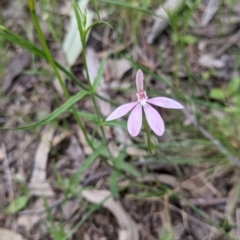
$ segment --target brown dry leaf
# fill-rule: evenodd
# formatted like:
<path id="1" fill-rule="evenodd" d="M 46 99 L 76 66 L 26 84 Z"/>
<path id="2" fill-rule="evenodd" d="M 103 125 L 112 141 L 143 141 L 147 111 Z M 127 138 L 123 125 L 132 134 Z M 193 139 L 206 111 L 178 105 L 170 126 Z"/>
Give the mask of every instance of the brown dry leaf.
<path id="1" fill-rule="evenodd" d="M 84 161 L 85 159 L 85 155 L 82 148 L 81 148 L 77 139 L 74 135 L 71 137 L 71 141 L 69 146 L 66 150 L 67 155 L 74 161 L 74 167 L 78 168 Z"/>
<path id="2" fill-rule="evenodd" d="M 42 133 L 41 141 L 38 147 L 36 154 L 35 153 L 34 167 L 32 175 L 29 186 L 30 192 L 32 195 L 39 196 L 43 196 L 50 197 L 54 196 L 54 193 L 51 188 L 48 182 L 46 182 L 46 169 L 49 151 L 50 151 L 51 143 L 53 136 L 54 133 L 56 129 L 55 126 L 51 125 L 46 125 Z"/>
<path id="3" fill-rule="evenodd" d="M 62 131 L 54 136 L 52 140 L 52 146 L 55 147 L 63 141 L 63 140 L 72 135 L 72 133 L 68 131 L 64 130 L 62 130 Z"/>
<path id="4" fill-rule="evenodd" d="M 69 220 L 78 209 L 79 209 L 80 205 L 78 200 L 69 200 L 65 205 L 64 203 L 63 210 L 63 216 L 65 220 Z"/>
<path id="5" fill-rule="evenodd" d="M 93 152 L 92 149 L 87 142 L 84 135 L 82 131 L 77 124 L 76 126 L 75 124 L 74 128 L 77 132 L 77 136 L 79 140 L 79 141 L 83 147 L 84 153 L 87 155 L 93 154 L 91 153 Z"/>
<path id="6" fill-rule="evenodd" d="M 223 60 L 214 58 L 215 57 L 209 54 L 203 54 L 205 55 L 201 55 L 198 61 L 201 66 L 208 68 L 222 68 L 226 66 L 226 64 Z"/>
<path id="7" fill-rule="evenodd" d="M 98 204 L 107 199 L 103 204 L 103 206 L 109 210 L 116 218 L 120 227 L 118 239 L 121 240 L 138 240 L 139 236 L 138 229 L 136 224 L 131 217 L 124 209 L 120 203 L 120 202 L 113 199 L 112 197 L 108 198 L 111 194 L 112 193 L 106 190 L 83 190 L 82 192 L 82 196 L 88 201 Z"/>
<path id="8" fill-rule="evenodd" d="M 24 240 L 24 239 L 21 235 L 10 230 L 5 228 L 0 228 L 0 240 Z"/>
<path id="9" fill-rule="evenodd" d="M 93 48 L 89 47 L 88 47 L 86 51 L 87 65 L 89 66 L 88 71 L 89 69 L 89 75 L 91 83 L 93 84 L 94 80 L 98 74 L 99 62 L 97 54 Z M 107 102 L 100 99 L 98 99 L 97 104 L 98 104 L 100 113 L 104 116 L 106 116 L 110 114 L 111 112 L 111 105 Z M 99 86 L 96 91 L 99 95 L 104 97 L 105 98 L 110 99 L 110 97 L 106 90 L 107 88 L 107 87 L 103 78 L 102 78 L 100 82 Z"/>
<path id="10" fill-rule="evenodd" d="M 6 93 L 11 87 L 13 81 L 23 70 L 24 69 L 29 66 L 30 62 L 30 54 L 26 51 L 24 51 L 19 54 L 15 55 L 13 59 L 10 61 L 4 80 L 2 88 L 3 93 Z"/>
<path id="11" fill-rule="evenodd" d="M 143 157 L 148 155 L 148 153 L 144 150 L 137 148 L 136 148 L 132 146 L 128 146 L 126 149 L 127 154 L 133 156 Z"/>
<path id="12" fill-rule="evenodd" d="M 202 17 L 201 22 L 202 26 L 206 26 L 210 21 L 213 17 L 214 15 L 217 11 L 221 3 L 221 1 L 219 0 L 210 0 L 208 3 L 208 4 L 206 8 Z"/>
<path id="13" fill-rule="evenodd" d="M 161 6 L 157 9 L 155 13 L 161 17 L 154 17 L 154 22 L 152 27 L 148 33 L 147 40 L 147 41 L 149 44 L 153 43 L 153 42 L 157 36 L 158 35 L 167 27 L 169 18 L 168 16 L 168 12 L 174 12 L 178 11 L 181 6 L 183 2 L 183 0 L 166 0 L 166 2 Z"/>
<path id="14" fill-rule="evenodd" d="M 106 76 L 108 82 L 111 78 L 112 79 L 116 80 L 114 79 L 120 80 L 127 71 L 131 69 L 131 63 L 125 59 L 108 59 L 106 63 L 105 72 L 107 73 Z"/>
<path id="15" fill-rule="evenodd" d="M 22 212 L 20 212 L 20 214 L 17 219 L 17 225 L 20 227 L 24 227 L 26 231 L 26 232 L 30 232 L 34 226 L 42 220 L 46 218 L 47 214 L 44 210 L 40 213 L 39 214 L 39 209 L 45 209 L 44 200 L 40 198 L 38 199 L 37 199 L 31 207 L 31 208 L 26 210 Z M 49 204 L 50 206 L 53 201 L 53 199 L 47 199 L 48 206 Z"/>

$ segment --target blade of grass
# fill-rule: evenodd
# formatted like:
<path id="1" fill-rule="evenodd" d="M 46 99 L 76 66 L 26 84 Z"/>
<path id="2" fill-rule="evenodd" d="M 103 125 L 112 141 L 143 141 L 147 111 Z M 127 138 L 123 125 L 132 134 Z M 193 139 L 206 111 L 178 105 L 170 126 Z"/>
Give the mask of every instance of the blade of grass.
<path id="1" fill-rule="evenodd" d="M 34 44 L 18 35 L 5 28 L 4 26 L 0 25 L 0 37 L 20 46 L 21 47 L 38 56 L 46 60 L 47 60 L 47 57 L 44 51 L 34 45 Z M 73 74 L 64 67 L 61 64 L 54 60 L 54 64 L 55 63 L 57 68 L 63 72 L 67 77 L 84 90 L 88 90 L 88 88 L 81 83 L 75 76 L 74 74 Z M 114 102 L 103 97 L 96 93 L 95 92 L 96 97 L 97 97 L 105 101 L 117 106 L 117 103 Z"/>
<path id="2" fill-rule="evenodd" d="M 35 9 L 30 9 L 31 11 L 31 15 L 38 34 L 38 36 L 44 51 L 51 66 L 56 76 L 57 77 L 65 95 L 66 99 L 69 99 L 70 96 L 66 87 L 63 80 L 62 79 L 60 74 L 59 73 L 52 56 L 47 45 L 41 28 L 39 23 L 37 15 L 35 11 Z M 72 108 L 73 114 L 75 119 L 82 131 L 86 140 L 91 148 L 93 149 L 93 147 L 92 143 L 88 137 L 84 127 L 82 123 L 77 114 L 77 112 L 74 106 L 70 107 Z"/>
<path id="3" fill-rule="evenodd" d="M 136 6 L 133 5 L 126 2 L 119 1 L 109 0 L 99 0 L 102 2 L 111 4 L 119 6 L 128 8 L 134 10 L 139 11 L 144 13 L 149 14 L 151 15 L 162 19 L 162 17 L 155 13 L 146 9 Z"/>
<path id="4" fill-rule="evenodd" d="M 74 96 L 70 98 L 62 105 L 58 108 L 56 109 L 51 113 L 39 121 L 35 123 L 29 125 L 23 126 L 16 128 L 18 130 L 27 130 L 35 128 L 48 123 L 48 122 L 52 121 L 58 117 L 61 114 L 65 112 L 77 102 L 89 93 L 83 90 Z"/>

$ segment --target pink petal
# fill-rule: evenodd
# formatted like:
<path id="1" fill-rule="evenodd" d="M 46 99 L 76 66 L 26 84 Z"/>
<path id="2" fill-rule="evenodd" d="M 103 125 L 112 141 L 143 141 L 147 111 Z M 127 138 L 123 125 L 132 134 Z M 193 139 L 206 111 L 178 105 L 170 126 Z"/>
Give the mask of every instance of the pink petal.
<path id="1" fill-rule="evenodd" d="M 147 102 L 155 105 L 158 106 L 165 108 L 176 109 L 180 109 L 184 108 L 181 104 L 174 100 L 169 98 L 163 97 L 155 97 L 157 98 L 152 98 L 147 100 Z"/>
<path id="2" fill-rule="evenodd" d="M 134 102 L 133 102 L 125 104 L 120 106 L 116 109 L 107 117 L 106 121 L 110 121 L 121 117 L 128 113 L 138 102 L 138 101 Z"/>
<path id="3" fill-rule="evenodd" d="M 128 123 L 127 125 L 129 134 L 133 137 L 137 136 L 139 133 L 141 129 L 142 123 L 142 105 L 140 104 L 138 104 L 132 111 L 128 119 Z"/>
<path id="4" fill-rule="evenodd" d="M 156 134 L 160 136 L 163 135 L 164 131 L 164 123 L 160 115 L 151 105 L 147 104 L 143 106 L 146 117 L 148 123 L 151 128 L 155 133 Z"/>
<path id="5" fill-rule="evenodd" d="M 139 92 L 144 90 L 143 87 L 143 81 L 144 77 L 142 71 L 139 69 L 136 74 L 136 83 L 137 91 Z"/>

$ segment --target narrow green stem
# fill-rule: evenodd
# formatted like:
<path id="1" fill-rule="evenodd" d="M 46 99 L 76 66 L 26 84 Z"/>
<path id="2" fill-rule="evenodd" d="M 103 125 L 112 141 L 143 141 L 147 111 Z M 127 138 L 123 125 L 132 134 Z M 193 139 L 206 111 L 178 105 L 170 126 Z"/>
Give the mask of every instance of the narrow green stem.
<path id="1" fill-rule="evenodd" d="M 82 26 L 80 26 L 80 32 L 79 30 L 80 36 L 80 37 L 82 45 L 82 51 L 84 67 L 85 67 L 87 81 L 90 92 L 90 95 L 93 103 L 94 109 L 96 113 L 98 121 L 98 123 L 100 126 L 101 133 L 104 141 L 106 144 L 106 146 L 108 146 L 106 136 L 103 127 L 100 123 L 101 123 L 101 117 L 97 103 L 95 98 L 95 94 L 92 83 L 91 82 L 88 68 L 86 54 L 86 47 L 85 38 L 83 37 L 81 37 L 84 32 L 84 31 L 82 28 Z M 108 147 L 107 148 L 110 156 L 112 156 L 112 155 Z"/>
<path id="2" fill-rule="evenodd" d="M 151 136 L 149 126 L 146 120 L 146 118 L 144 114 L 143 115 L 143 124 L 146 135 L 147 140 L 147 144 L 149 153 L 152 153 L 152 147 Z"/>
<path id="3" fill-rule="evenodd" d="M 36 28 L 38 35 L 40 41 L 44 51 L 47 57 L 47 59 L 52 67 L 53 70 L 63 90 L 66 99 L 69 99 L 70 96 L 63 80 L 62 79 L 60 74 L 58 70 L 51 54 L 47 45 L 43 34 L 39 23 L 38 18 L 35 11 L 30 9 L 31 11 L 32 18 Z M 80 119 L 74 106 L 71 106 L 74 117 L 83 133 L 86 140 L 91 148 L 94 149 L 92 144 L 89 138 L 88 137 L 84 127 Z"/>

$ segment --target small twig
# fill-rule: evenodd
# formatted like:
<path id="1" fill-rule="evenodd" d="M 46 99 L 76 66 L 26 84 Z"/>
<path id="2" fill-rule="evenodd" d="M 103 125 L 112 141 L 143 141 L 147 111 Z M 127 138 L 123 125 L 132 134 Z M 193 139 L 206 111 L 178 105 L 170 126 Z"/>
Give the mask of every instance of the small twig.
<path id="1" fill-rule="evenodd" d="M 222 154 L 225 155 L 228 160 L 233 164 L 237 166 L 240 166 L 240 159 L 239 159 L 231 154 L 222 144 L 220 141 L 215 138 L 204 128 L 198 124 L 194 116 L 191 115 L 189 111 L 185 108 L 184 107 L 183 111 L 186 117 L 191 120 L 194 126 L 199 129 L 200 132 L 215 145 Z M 240 30 L 239 33 L 240 35 Z"/>
<path id="2" fill-rule="evenodd" d="M 212 55 L 216 58 L 217 58 L 221 56 L 225 51 L 238 41 L 240 37 L 240 29 L 238 32 L 231 36 L 227 42 L 219 49 Z"/>
<path id="3" fill-rule="evenodd" d="M 80 188 L 84 187 L 93 182 L 103 177 L 110 175 L 112 170 L 110 168 L 91 176 L 90 176 L 81 182 Z M 44 208 L 38 208 L 40 209 L 25 210 L 20 212 L 20 215 L 26 215 L 37 214 L 41 214 L 45 213 L 46 209 Z M 60 197 L 60 198 L 51 204 L 49 205 L 49 209 L 53 209 L 56 208 L 63 203 L 64 199 L 64 197 Z"/>
<path id="4" fill-rule="evenodd" d="M 189 199 L 188 201 L 193 205 L 201 207 L 209 207 L 217 205 L 226 204 L 226 202 L 229 200 L 226 198 L 214 198 L 206 199 L 202 198 L 199 198 L 195 199 Z M 188 205 L 183 202 L 182 203 L 182 206 L 185 206 Z M 240 203 L 240 199 L 236 202 Z"/>
<path id="5" fill-rule="evenodd" d="M 170 203 L 168 203 L 168 207 L 173 211 L 179 213 L 181 215 L 183 214 L 188 217 L 191 221 L 200 226 L 211 231 L 211 230 L 215 232 L 215 233 L 219 233 L 220 231 L 220 230 L 201 220 L 194 217 L 182 209 L 179 208 Z M 145 200 L 155 200 L 160 202 L 164 205 L 165 200 L 160 199 L 162 198 L 156 197 L 149 197 L 144 199 Z"/>
<path id="6" fill-rule="evenodd" d="M 38 209 L 24 210 L 19 212 L 20 215 L 25 215 L 38 214 L 40 215 L 46 212 L 46 208 L 40 208 Z M 60 197 L 60 198 L 51 204 L 50 203 L 49 209 L 51 209 L 51 210 L 57 207 L 64 201 L 64 197 Z"/>

